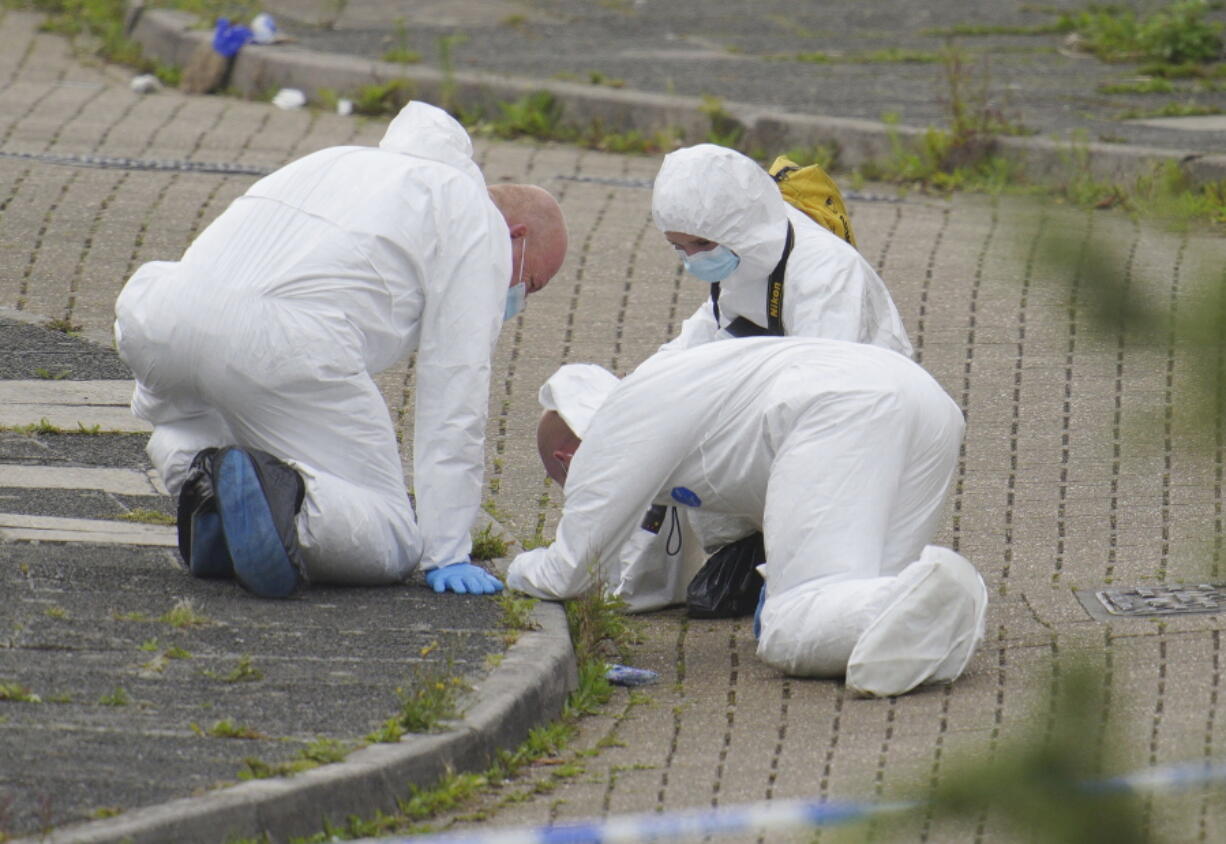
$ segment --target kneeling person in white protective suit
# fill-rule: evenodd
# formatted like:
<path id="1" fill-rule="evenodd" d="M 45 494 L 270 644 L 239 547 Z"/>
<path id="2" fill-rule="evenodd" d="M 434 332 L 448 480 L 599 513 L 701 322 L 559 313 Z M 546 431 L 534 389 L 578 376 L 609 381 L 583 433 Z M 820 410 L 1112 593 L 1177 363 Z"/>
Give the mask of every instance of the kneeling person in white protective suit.
<path id="1" fill-rule="evenodd" d="M 951 681 L 961 674 L 982 636 L 987 597 L 982 579 L 968 561 L 949 549 L 930 545 L 955 467 L 964 427 L 961 411 L 925 370 L 899 354 L 862 344 L 800 339 L 750 339 L 655 355 L 619 383 L 611 374 L 562 367 L 545 386 L 556 409 L 544 411 L 537 441 L 548 474 L 564 485 L 565 505 L 553 544 L 518 555 L 508 568 L 507 586 L 544 599 L 571 599 L 596 585 L 616 589 L 620 549 L 651 503 L 676 503 L 689 508 L 746 517 L 763 529 L 766 550 L 764 603 L 760 606 L 759 658 L 791 675 L 825 677 L 845 676 L 850 687 L 871 695 L 899 695 L 922 683 Z"/>
<path id="2" fill-rule="evenodd" d="M 854 246 L 784 199 L 776 180 L 754 160 L 731 148 L 705 143 L 677 150 L 666 155 L 652 185 L 653 222 L 682 260 L 687 276 L 710 289 L 710 295 L 684 323 L 679 336 L 660 348 L 665 351 L 689 348 L 703 343 L 766 335 L 823 338 L 867 343 L 908 355 L 913 352 L 903 323 L 885 282 Z M 677 545 L 678 527 L 672 507 L 656 541 L 638 531 L 622 556 L 639 559 L 642 567 L 653 570 L 665 555 L 692 567 L 691 556 L 713 551 L 738 540 L 760 545 L 761 537 L 742 520 L 692 511 L 678 523 L 687 541 Z M 688 576 L 677 581 L 677 592 L 661 592 L 656 604 L 684 600 Z"/>
<path id="3" fill-rule="evenodd" d="M 479 512 L 491 358 L 502 323 L 557 273 L 567 249 L 565 224 L 558 203 L 545 190 L 529 185 L 487 185 L 472 157 L 472 143 L 461 125 L 435 106 L 414 101 L 392 121 L 379 147 L 344 146 L 315 151 L 254 184 L 199 235 L 178 262 L 147 262 L 128 281 L 117 301 L 115 331 L 119 353 L 137 377 L 131 410 L 154 426 L 147 450 L 171 493 L 179 496 L 180 549 L 192 575 L 233 576 L 256 596 L 285 597 L 307 581 L 370 585 L 401 582 L 420 565 L 435 591 L 490 593 L 503 588 L 499 580 L 470 562 L 471 528 Z M 408 497 L 394 425 L 372 376 L 416 351 L 413 456 L 416 514 Z"/>

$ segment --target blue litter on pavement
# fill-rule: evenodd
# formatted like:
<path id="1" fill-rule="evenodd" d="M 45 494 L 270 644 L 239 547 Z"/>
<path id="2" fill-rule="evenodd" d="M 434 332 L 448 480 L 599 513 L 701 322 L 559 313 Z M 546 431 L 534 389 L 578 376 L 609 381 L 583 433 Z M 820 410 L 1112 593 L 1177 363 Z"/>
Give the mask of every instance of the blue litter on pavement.
<path id="1" fill-rule="evenodd" d="M 727 835 L 833 826 L 865 819 L 871 816 L 908 810 L 922 805 L 917 801 L 881 803 L 861 802 L 836 803 L 800 800 L 760 802 L 720 808 L 627 815 L 608 819 L 549 826 L 395 838 L 359 839 L 350 844 L 608 844 L 615 842 L 679 841 Z M 1087 790 L 1104 792 L 1162 790 L 1172 791 L 1226 781 L 1226 762 L 1205 761 L 1151 768 L 1086 784 Z"/>
<path id="2" fill-rule="evenodd" d="M 630 687 L 653 684 L 659 681 L 659 673 L 646 669 L 636 668 L 619 664 L 608 664 L 605 676 L 607 681 L 614 685 Z"/>

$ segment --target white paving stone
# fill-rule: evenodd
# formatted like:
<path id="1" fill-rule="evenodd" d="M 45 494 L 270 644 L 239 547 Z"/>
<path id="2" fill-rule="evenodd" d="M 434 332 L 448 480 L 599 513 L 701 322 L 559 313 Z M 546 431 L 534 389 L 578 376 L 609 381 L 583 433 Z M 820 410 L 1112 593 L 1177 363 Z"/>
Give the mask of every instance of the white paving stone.
<path id="1" fill-rule="evenodd" d="M 175 527 L 118 521 L 67 518 L 0 513 L 0 540 L 16 541 L 69 542 L 177 547 L 177 535 Z"/>
<path id="2" fill-rule="evenodd" d="M 39 380 L 0 382 L 0 426 L 10 427 L 46 423 L 65 430 L 90 429 L 95 426 L 104 431 L 147 432 L 153 430 L 148 423 L 133 416 L 128 409 L 134 382 L 119 380 L 75 381 Z"/>
<path id="3" fill-rule="evenodd" d="M 51 489 L 94 489 L 123 495 L 166 495 L 166 491 L 155 473 L 131 469 L 88 467 L 65 467 L 0 464 L 0 487 L 13 487 Z"/>

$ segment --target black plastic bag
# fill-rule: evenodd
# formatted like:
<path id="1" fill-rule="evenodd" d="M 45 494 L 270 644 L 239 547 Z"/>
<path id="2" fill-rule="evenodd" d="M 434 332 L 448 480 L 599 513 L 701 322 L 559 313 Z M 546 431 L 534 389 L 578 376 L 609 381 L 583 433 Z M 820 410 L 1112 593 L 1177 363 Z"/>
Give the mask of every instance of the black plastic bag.
<path id="1" fill-rule="evenodd" d="M 687 615 L 698 618 L 726 618 L 746 616 L 754 613 L 764 582 L 755 567 L 765 562 L 764 535 L 758 532 L 726 545 L 711 555 L 689 584 L 686 603 Z"/>

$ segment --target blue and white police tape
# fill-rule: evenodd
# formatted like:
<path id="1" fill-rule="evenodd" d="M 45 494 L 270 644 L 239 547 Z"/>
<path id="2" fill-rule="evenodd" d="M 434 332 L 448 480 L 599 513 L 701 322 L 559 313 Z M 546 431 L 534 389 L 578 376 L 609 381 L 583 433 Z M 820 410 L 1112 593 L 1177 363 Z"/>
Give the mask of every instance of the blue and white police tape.
<path id="1" fill-rule="evenodd" d="M 920 801 L 880 803 L 860 802 L 833 803 L 804 800 L 762 802 L 719 808 L 628 815 L 602 820 L 500 830 L 489 830 L 397 838 L 360 839 L 350 844 L 610 844 L 617 842 L 681 841 L 719 836 L 832 826 L 866 819 L 875 815 L 904 811 L 923 805 Z M 1087 790 L 1093 792 L 1145 791 L 1174 791 L 1226 781 L 1226 763 L 1207 760 L 1146 769 L 1085 784 Z"/>

